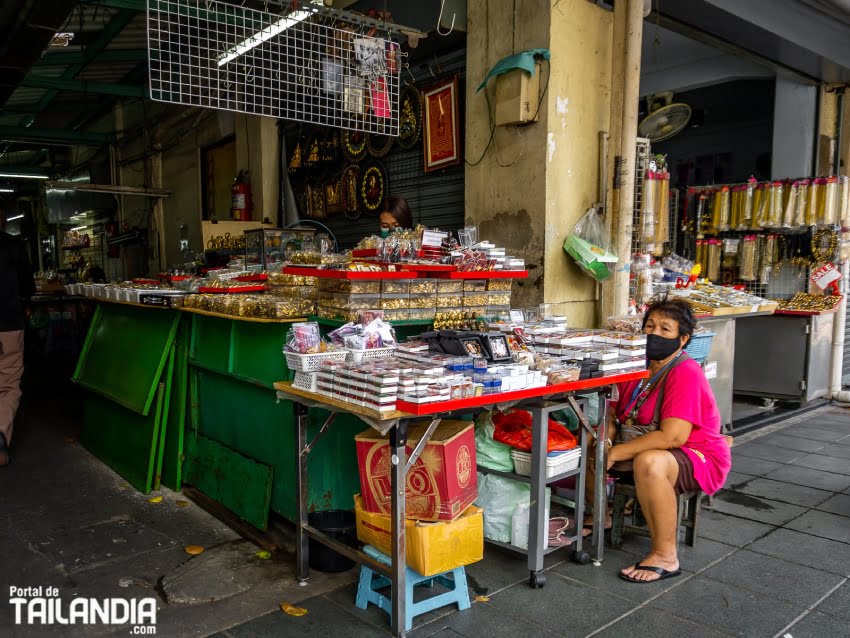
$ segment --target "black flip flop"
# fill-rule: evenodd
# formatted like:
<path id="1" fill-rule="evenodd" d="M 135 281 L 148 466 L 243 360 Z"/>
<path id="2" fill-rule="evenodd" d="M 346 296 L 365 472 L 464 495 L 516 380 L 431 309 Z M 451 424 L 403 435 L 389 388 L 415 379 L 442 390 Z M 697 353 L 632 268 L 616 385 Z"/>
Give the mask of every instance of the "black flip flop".
<path id="1" fill-rule="evenodd" d="M 670 571 L 660 567 L 643 565 L 636 563 L 634 567 L 636 570 L 640 570 L 653 572 L 659 575 L 659 578 L 651 580 L 641 580 L 625 575 L 621 571 L 619 574 L 620 578 L 629 582 L 640 584 L 647 584 L 678 576 L 682 573 L 680 569 Z"/>

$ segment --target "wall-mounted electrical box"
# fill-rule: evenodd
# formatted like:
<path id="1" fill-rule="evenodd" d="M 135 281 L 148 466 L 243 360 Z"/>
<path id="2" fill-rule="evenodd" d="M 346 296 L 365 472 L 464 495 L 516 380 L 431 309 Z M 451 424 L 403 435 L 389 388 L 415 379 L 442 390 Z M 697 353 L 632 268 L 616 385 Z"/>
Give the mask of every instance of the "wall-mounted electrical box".
<path id="1" fill-rule="evenodd" d="M 535 65 L 535 73 L 531 75 L 522 69 L 515 69 L 496 77 L 495 122 L 496 126 L 522 125 L 537 121 L 539 111 L 540 79 L 542 66 L 538 61 Z"/>

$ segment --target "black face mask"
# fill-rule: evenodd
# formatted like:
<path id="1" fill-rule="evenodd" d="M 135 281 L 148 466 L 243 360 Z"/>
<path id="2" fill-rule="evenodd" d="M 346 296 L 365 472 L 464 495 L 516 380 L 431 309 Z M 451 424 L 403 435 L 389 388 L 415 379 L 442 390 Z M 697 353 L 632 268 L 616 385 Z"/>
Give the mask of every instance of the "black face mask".
<path id="1" fill-rule="evenodd" d="M 680 338 L 667 338 L 650 333 L 647 337 L 646 356 L 651 361 L 661 361 L 673 355 L 681 346 Z"/>

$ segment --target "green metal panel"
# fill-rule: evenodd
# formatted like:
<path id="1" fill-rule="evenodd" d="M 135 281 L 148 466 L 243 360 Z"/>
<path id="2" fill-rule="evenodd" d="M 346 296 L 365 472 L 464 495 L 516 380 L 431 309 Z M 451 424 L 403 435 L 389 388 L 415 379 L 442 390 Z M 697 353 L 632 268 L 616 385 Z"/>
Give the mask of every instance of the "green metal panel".
<path id="1" fill-rule="evenodd" d="M 191 381 L 198 387 L 191 403 L 198 416 L 193 424 L 199 433 L 274 469 L 270 509 L 291 520 L 296 519 L 295 444 L 294 420 L 290 401 L 277 401 L 273 391 L 228 375 L 218 374 L 190 366 Z M 351 509 L 353 495 L 360 490 L 354 436 L 367 428 L 358 418 L 348 415 L 340 415 L 334 424 L 309 455 L 308 507 L 312 510 L 335 509 Z M 317 433 L 327 414 L 320 410 L 311 410 L 308 433 L 310 439 Z M 222 501 L 228 507 L 236 511 L 230 503 Z M 239 489 L 249 489 L 247 485 L 241 484 Z M 188 451 L 186 465 L 191 464 Z M 253 492 L 259 486 L 249 486 Z"/>
<path id="2" fill-rule="evenodd" d="M 74 381 L 84 387 L 99 393 L 125 407 L 146 416 L 149 411 L 174 340 L 180 318 L 178 311 L 140 308 L 127 305 L 100 303 L 96 312 L 74 375 Z"/>
<path id="3" fill-rule="evenodd" d="M 226 373 L 229 369 L 231 338 L 234 321 L 229 319 L 192 314 L 192 330 L 190 356 L 191 359 L 211 369 Z"/>
<path id="4" fill-rule="evenodd" d="M 187 410 L 188 358 L 188 348 L 191 320 L 184 316 L 181 320 L 174 346 L 174 362 L 170 401 L 168 403 L 168 427 L 166 433 L 164 445 L 164 458 L 162 466 L 161 483 L 174 491 L 179 491 L 182 486 L 182 470 L 184 455 L 184 436 Z"/>
<path id="5" fill-rule="evenodd" d="M 205 436 L 192 433 L 187 440 L 187 451 L 191 461 L 186 463 L 186 479 L 205 494 L 222 504 L 245 520 L 261 530 L 267 530 L 273 469 L 267 465 L 255 461 Z"/>
<path id="6" fill-rule="evenodd" d="M 274 382 L 289 378 L 285 358 L 282 352 L 286 332 L 289 328 L 289 324 L 257 323 L 234 321 L 233 342 L 231 354 L 231 372 L 243 378 L 254 380 L 272 389 Z"/>
<path id="7" fill-rule="evenodd" d="M 145 494 L 151 491 L 154 475 L 154 466 L 159 435 L 163 396 L 166 384 L 161 384 L 157 392 L 156 410 L 145 416 L 129 410 L 95 393 L 85 393 L 84 416 L 81 442 L 88 450 L 121 475 L 132 485 Z"/>
<path id="8" fill-rule="evenodd" d="M 164 455 L 166 443 L 166 435 L 168 428 L 168 423 L 169 409 L 172 393 L 172 384 L 175 356 L 175 347 L 169 349 L 169 356 L 163 396 L 159 432 L 159 437 L 156 444 L 157 455 L 156 456 L 156 468 L 154 478 L 154 490 L 160 490 Z"/>

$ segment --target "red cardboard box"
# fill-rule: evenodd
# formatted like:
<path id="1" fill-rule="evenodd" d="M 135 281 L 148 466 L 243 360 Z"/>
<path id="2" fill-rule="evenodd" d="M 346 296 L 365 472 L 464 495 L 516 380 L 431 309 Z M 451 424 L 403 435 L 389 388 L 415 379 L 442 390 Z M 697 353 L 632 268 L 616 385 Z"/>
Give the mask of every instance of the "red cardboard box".
<path id="1" fill-rule="evenodd" d="M 451 521 L 461 515 L 477 497 L 477 474 L 475 450 L 474 429 L 472 422 L 443 420 L 407 476 L 406 495 L 406 518 L 427 521 Z M 391 462 L 388 436 L 381 437 L 372 429 L 355 436 L 364 511 L 385 514 L 391 514 Z M 409 428 L 407 450 L 408 456 L 426 431 L 427 425 L 418 425 Z"/>

